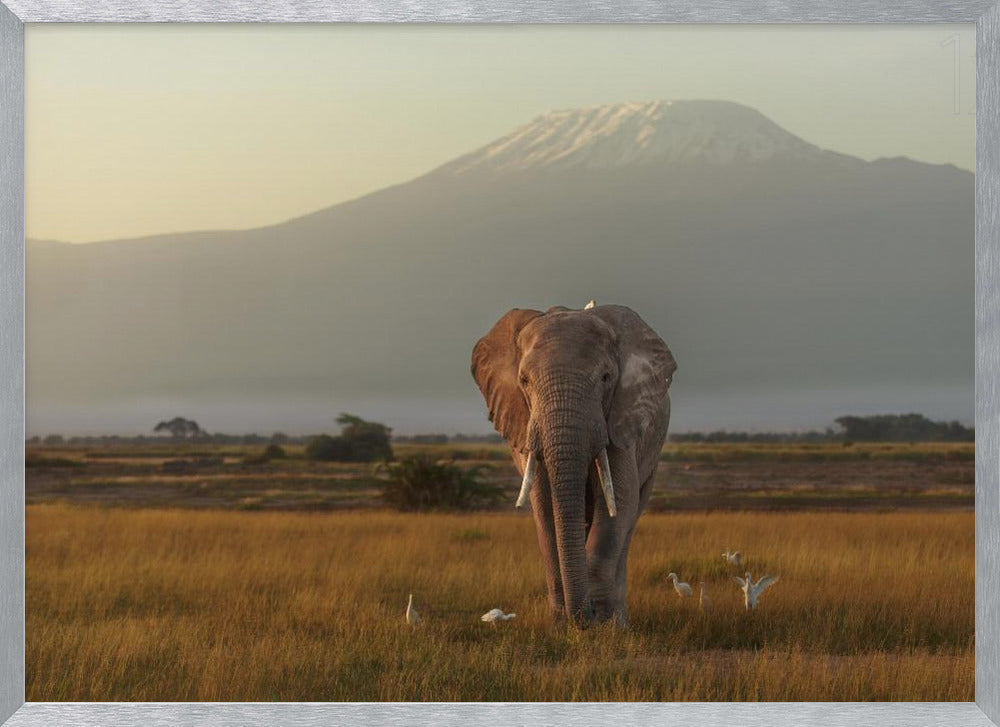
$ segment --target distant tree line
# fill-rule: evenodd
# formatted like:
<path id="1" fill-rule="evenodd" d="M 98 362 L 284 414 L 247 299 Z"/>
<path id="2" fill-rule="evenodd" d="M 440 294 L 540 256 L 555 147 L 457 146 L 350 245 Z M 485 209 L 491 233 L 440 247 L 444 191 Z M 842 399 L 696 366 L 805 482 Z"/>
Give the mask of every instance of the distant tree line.
<path id="1" fill-rule="evenodd" d="M 187 425 L 177 428 L 178 435 L 162 426 L 156 435 L 137 435 L 133 436 L 115 435 L 98 435 L 66 436 L 55 434 L 44 436 L 33 436 L 25 440 L 26 445 L 34 447 L 141 447 L 167 440 L 159 431 L 169 434 L 169 440 L 186 441 L 218 445 L 306 445 L 318 435 L 291 435 L 281 432 L 269 434 L 252 433 L 242 434 L 210 433 L 205 431 L 192 420 L 185 420 L 196 426 L 196 430 Z M 394 435 L 387 429 L 391 442 L 414 444 L 478 443 L 490 444 L 503 442 L 499 435 L 437 434 Z"/>
<path id="2" fill-rule="evenodd" d="M 504 441 L 499 434 L 459 434 L 452 435 L 436 434 L 394 435 L 393 442 L 412 444 L 432 444 L 465 443 L 499 444 Z"/>
<path id="3" fill-rule="evenodd" d="M 26 445 L 34 447 L 42 446 L 55 447 L 141 447 L 173 440 L 172 435 L 169 439 L 162 436 L 139 435 L 133 436 L 111 435 L 73 436 L 64 437 L 58 434 L 44 436 L 34 436 L 26 439 Z M 291 436 L 279 432 L 269 435 L 255 433 L 245 434 L 205 433 L 186 440 L 203 444 L 229 445 L 306 444 L 310 438 L 309 436 Z"/>
<path id="4" fill-rule="evenodd" d="M 912 413 L 901 415 L 880 415 L 863 417 L 845 416 L 834 420 L 842 429 L 842 437 L 847 440 L 856 441 L 974 441 L 974 428 L 965 427 L 959 421 L 943 422 L 932 421 L 919 414 Z"/>
<path id="5" fill-rule="evenodd" d="M 669 441 L 679 443 L 800 443 L 838 441 L 840 436 L 832 429 L 827 429 L 823 431 L 789 432 L 748 432 L 721 430 L 706 432 L 687 432 L 670 434 Z"/>
<path id="6" fill-rule="evenodd" d="M 741 443 L 843 442 L 854 441 L 975 441 L 975 428 L 966 427 L 957 421 L 945 422 L 934 422 L 919 413 L 861 416 L 843 416 L 834 420 L 841 429 L 828 428 L 822 431 L 811 430 L 804 432 L 744 432 L 720 430 L 705 433 L 701 432 L 678 433 L 670 435 L 670 441 L 680 443 L 691 442 L 719 443 L 724 442 Z"/>
<path id="7" fill-rule="evenodd" d="M 471 443 L 495 444 L 503 441 L 498 434 L 437 434 L 393 435 L 390 427 L 343 413 L 336 421 L 343 427 L 340 435 L 314 435 L 292 436 L 278 431 L 270 435 L 207 433 L 195 422 L 181 417 L 158 423 L 154 430 L 168 433 L 171 439 L 221 445 L 306 445 L 317 458 L 360 457 L 359 462 L 391 458 L 391 443 L 426 444 Z M 717 443 L 764 443 L 878 441 L 974 441 L 975 430 L 958 422 L 935 422 L 918 413 L 839 417 L 835 421 L 839 429 L 812 430 L 803 432 L 754 432 L 719 430 L 708 432 L 687 432 L 670 434 L 670 441 L 678 443 L 692 442 Z M 65 437 L 53 434 L 44 437 L 34 436 L 26 440 L 27 446 L 80 447 L 142 446 L 164 441 L 164 436 L 124 436 L 114 435 Z"/>

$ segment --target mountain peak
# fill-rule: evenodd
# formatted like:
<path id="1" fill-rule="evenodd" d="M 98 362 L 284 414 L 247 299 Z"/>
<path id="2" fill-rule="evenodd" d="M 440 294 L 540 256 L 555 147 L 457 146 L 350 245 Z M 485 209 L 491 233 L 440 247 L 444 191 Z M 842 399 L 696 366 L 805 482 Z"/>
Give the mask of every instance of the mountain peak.
<path id="1" fill-rule="evenodd" d="M 713 164 L 762 161 L 774 158 L 803 159 L 825 157 L 828 153 L 788 132 L 752 108 L 734 102 L 711 100 L 684 100 L 617 103 L 585 108 L 550 111 L 503 137 L 442 167 L 440 171 L 460 174 L 477 171 L 510 172 L 544 168 L 611 168 L 658 163 L 703 162 Z"/>

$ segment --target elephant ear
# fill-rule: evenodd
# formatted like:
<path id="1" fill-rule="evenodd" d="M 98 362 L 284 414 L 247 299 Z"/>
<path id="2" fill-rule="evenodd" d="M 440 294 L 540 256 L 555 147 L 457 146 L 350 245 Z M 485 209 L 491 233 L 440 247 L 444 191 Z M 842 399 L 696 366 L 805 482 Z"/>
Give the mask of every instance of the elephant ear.
<path id="1" fill-rule="evenodd" d="M 608 417 L 608 430 L 611 441 L 617 448 L 628 448 L 640 434 L 663 414 L 672 377 L 677 367 L 675 359 L 664 341 L 633 311 L 626 306 L 595 306 L 588 312 L 601 318 L 615 330 L 618 340 L 619 368 L 619 381 L 613 396 Z"/>
<path id="2" fill-rule="evenodd" d="M 484 337 L 479 340 L 473 350 L 471 372 L 485 399 L 489 412 L 489 418 L 499 433 L 516 451 L 524 451 L 526 444 L 526 431 L 530 412 L 518 381 L 518 369 L 521 354 L 517 344 L 518 333 L 531 320 L 541 315 L 539 311 L 527 309 L 513 309 L 503 316 Z"/>

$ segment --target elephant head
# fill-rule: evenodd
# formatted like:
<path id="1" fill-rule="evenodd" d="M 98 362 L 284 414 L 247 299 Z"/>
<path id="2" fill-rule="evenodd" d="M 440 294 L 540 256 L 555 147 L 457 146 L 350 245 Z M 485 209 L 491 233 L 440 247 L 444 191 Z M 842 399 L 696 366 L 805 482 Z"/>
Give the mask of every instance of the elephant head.
<path id="1" fill-rule="evenodd" d="M 668 389 L 677 364 L 665 343 L 637 314 L 623 306 L 590 306 L 582 311 L 557 307 L 546 311 L 514 309 L 504 315 L 474 347 L 471 371 L 487 403 L 490 419 L 511 447 L 524 474 L 518 506 L 525 504 L 533 484 L 542 477 L 548 483 L 546 509 L 550 506 L 559 577 L 552 588 L 561 593 L 563 612 L 582 627 L 593 614 L 589 591 L 587 538 L 596 501 L 614 518 L 618 513 L 618 503 L 636 503 L 633 493 L 616 492 L 608 452 L 610 447 L 617 458 L 636 455 L 636 445 L 661 447 L 663 442 L 647 443 L 648 431 L 666 431 L 660 420 L 669 414 Z M 634 523 L 639 511 L 622 513 Z M 638 489 L 635 477 L 623 487 Z M 599 484 L 601 495 L 592 491 Z"/>

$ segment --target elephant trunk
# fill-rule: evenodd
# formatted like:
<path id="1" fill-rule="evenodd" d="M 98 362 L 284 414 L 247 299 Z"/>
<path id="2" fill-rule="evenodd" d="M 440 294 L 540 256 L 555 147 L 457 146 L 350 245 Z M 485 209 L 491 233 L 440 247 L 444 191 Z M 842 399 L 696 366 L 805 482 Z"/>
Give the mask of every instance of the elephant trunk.
<path id="1" fill-rule="evenodd" d="M 570 454 L 571 449 L 561 442 L 545 447 L 544 456 L 552 493 L 554 526 L 567 616 L 578 627 L 585 628 L 592 616 L 589 589 L 589 579 L 585 543 L 586 539 L 585 494 L 588 471 L 588 458 L 579 454 Z"/>
<path id="2" fill-rule="evenodd" d="M 581 417 L 581 411 L 586 409 L 583 401 L 574 401 L 563 392 L 558 398 L 563 405 L 549 412 L 542 425 L 541 454 L 550 485 L 553 517 L 566 615 L 577 628 L 586 628 L 594 614 L 590 598 L 588 566 L 586 554 L 586 491 L 589 476 L 594 469 L 593 447 L 595 434 L 587 417 Z"/>

